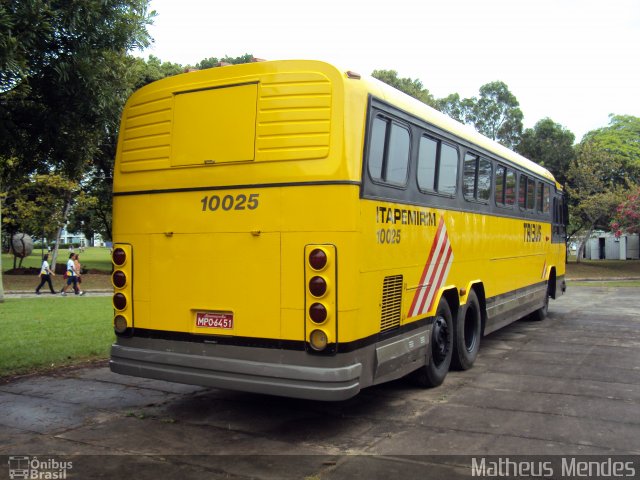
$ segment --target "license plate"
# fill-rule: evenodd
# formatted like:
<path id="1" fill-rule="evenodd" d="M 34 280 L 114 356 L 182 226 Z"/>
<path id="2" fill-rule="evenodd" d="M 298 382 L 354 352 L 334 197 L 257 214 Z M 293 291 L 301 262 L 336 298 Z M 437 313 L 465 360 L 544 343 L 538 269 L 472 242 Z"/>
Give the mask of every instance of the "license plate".
<path id="1" fill-rule="evenodd" d="M 232 312 L 196 312 L 196 327 L 201 328 L 222 329 L 229 330 L 233 329 L 234 319 Z"/>

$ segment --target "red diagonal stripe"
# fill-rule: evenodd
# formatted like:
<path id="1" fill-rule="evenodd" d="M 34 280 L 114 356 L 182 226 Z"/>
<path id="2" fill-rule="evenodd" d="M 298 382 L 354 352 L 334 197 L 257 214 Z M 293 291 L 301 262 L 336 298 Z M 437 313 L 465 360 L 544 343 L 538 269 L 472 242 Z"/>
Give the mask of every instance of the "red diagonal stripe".
<path id="1" fill-rule="evenodd" d="M 435 288 L 440 288 L 434 284 L 434 280 L 438 270 L 438 265 L 441 261 L 447 250 L 450 251 L 450 247 L 447 247 L 448 243 L 448 236 L 446 230 L 442 240 L 442 244 L 437 254 L 437 258 L 435 258 L 434 262 L 436 266 L 434 268 L 428 282 L 430 285 L 429 289 L 430 291 Z M 419 313 L 425 313 L 424 307 L 429 296 L 429 291 L 423 298 L 420 305 Z"/>
<path id="2" fill-rule="evenodd" d="M 433 287 L 437 290 L 439 289 L 444 281 L 444 275 L 447 269 L 447 265 L 451 256 L 452 252 L 450 244 L 447 250 L 445 259 L 443 264 L 443 268 L 437 281 L 437 285 Z M 429 312 L 433 308 L 434 302 L 436 298 L 435 293 L 431 300 L 428 310 Z"/>
<path id="3" fill-rule="evenodd" d="M 420 286 L 416 292 L 413 299 L 409 312 L 412 312 L 416 304 L 426 276 L 433 256 L 438 242 L 438 238 L 441 232 L 444 225 L 444 219 L 445 218 L 441 217 L 429 254 L 421 275 L 419 283 Z"/>

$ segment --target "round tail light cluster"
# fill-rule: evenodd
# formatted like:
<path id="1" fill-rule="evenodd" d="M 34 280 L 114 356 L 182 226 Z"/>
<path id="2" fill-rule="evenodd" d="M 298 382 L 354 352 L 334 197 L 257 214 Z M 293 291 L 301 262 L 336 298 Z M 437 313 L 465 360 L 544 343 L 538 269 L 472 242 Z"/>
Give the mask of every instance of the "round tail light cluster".
<path id="1" fill-rule="evenodd" d="M 305 313 L 305 333 L 308 350 L 324 354 L 333 354 L 336 350 L 333 345 L 337 345 L 337 257 L 336 246 L 329 244 L 305 245 L 304 269 Z"/>

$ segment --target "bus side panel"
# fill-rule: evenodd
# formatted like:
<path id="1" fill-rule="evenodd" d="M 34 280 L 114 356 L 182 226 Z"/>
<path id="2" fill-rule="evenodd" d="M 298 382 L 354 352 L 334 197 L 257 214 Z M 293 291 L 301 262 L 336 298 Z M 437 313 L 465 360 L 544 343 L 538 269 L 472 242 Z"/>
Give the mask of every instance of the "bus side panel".
<path id="1" fill-rule="evenodd" d="M 385 316 L 386 292 L 391 279 L 399 277 L 402 291 L 402 308 L 395 326 L 434 315 L 440 290 L 450 285 L 464 291 L 474 282 L 482 282 L 487 298 L 500 298 L 501 313 L 518 310 L 530 312 L 543 300 L 545 276 L 552 262 L 550 238 L 550 227 L 547 223 L 465 212 L 438 210 L 426 207 L 364 200 L 363 205 L 363 250 L 370 253 L 363 258 L 363 290 L 376 292 L 373 301 L 363 307 L 363 317 L 381 319 L 380 325 L 371 324 L 372 328 L 385 329 Z M 460 301 L 466 301 L 463 294 Z"/>

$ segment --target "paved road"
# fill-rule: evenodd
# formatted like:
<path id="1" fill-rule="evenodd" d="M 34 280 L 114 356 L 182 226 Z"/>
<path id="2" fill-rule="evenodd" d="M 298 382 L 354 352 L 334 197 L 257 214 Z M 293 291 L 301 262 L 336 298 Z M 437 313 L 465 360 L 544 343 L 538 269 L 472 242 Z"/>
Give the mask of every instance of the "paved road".
<path id="1" fill-rule="evenodd" d="M 551 303 L 550 317 L 542 322 L 520 321 L 483 339 L 480 355 L 474 368 L 466 372 L 451 372 L 442 387 L 422 391 L 403 380 L 367 389 L 355 398 L 342 403 L 322 403 L 201 388 L 115 375 L 102 366 L 22 379 L 0 387 L 0 479 L 7 478 L 8 457 L 20 455 L 73 462 L 66 478 L 117 478 L 126 472 L 133 478 L 329 479 L 376 478 L 471 478 L 472 457 L 542 455 L 541 459 L 559 461 L 554 455 L 602 455 L 594 458 L 601 462 L 613 455 L 628 455 L 637 478 L 640 474 L 640 297 L 636 288 L 574 287 L 561 299 Z"/>

